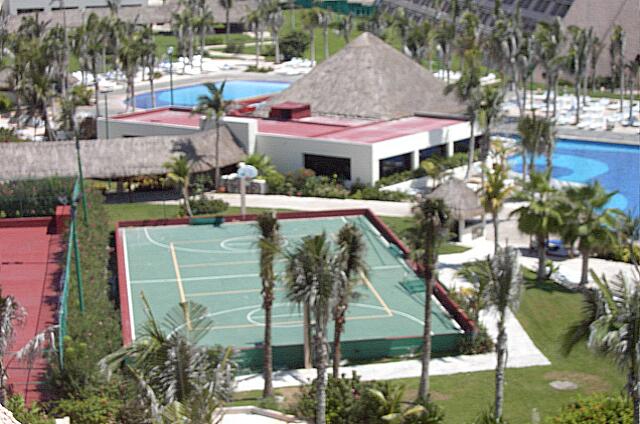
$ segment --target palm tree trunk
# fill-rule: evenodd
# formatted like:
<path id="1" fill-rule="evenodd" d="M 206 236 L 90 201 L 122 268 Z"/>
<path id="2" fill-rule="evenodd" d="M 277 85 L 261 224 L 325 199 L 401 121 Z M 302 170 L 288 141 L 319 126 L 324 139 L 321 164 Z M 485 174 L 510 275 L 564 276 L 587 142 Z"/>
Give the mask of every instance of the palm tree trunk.
<path id="1" fill-rule="evenodd" d="M 625 86 L 624 65 L 625 64 L 621 63 L 619 65 L 620 71 L 619 69 L 620 75 L 619 73 L 620 83 L 620 113 L 623 113 L 623 108 L 624 96 Z"/>
<path id="2" fill-rule="evenodd" d="M 326 395 L 327 379 L 326 370 L 328 361 L 327 346 L 324 335 L 324 329 L 320 329 L 321 324 L 318 322 L 316 324 L 317 334 L 315 342 L 317 355 L 317 361 L 316 365 L 317 369 L 316 392 L 316 424 L 326 424 Z M 316 317 L 316 321 L 317 321 L 321 321 L 321 317 Z"/>
<path id="3" fill-rule="evenodd" d="M 470 134 L 469 146 L 468 157 L 468 164 L 465 176 L 465 180 L 469 178 L 471 174 L 471 171 L 473 167 L 475 151 L 475 127 L 474 129 L 475 123 L 475 116 L 472 116 L 470 120 L 470 129 L 471 127 Z"/>
<path id="4" fill-rule="evenodd" d="M 557 102 L 558 82 L 558 77 L 556 74 L 554 81 L 553 103 L 553 118 L 555 119 L 557 116 Z"/>
<path id="5" fill-rule="evenodd" d="M 522 149 L 522 173 L 523 183 L 526 182 L 527 174 L 527 152 L 523 144 Z"/>
<path id="6" fill-rule="evenodd" d="M 308 369 L 312 367 L 311 354 L 310 331 L 310 312 L 308 303 L 305 303 L 303 310 L 303 344 L 304 368 Z"/>
<path id="7" fill-rule="evenodd" d="M 132 109 L 135 113 L 136 108 L 135 101 L 135 83 L 134 78 L 135 80 L 135 74 L 131 76 L 130 77 L 131 97 L 131 103 Z"/>
<path id="8" fill-rule="evenodd" d="M 280 63 L 280 50 L 279 31 L 273 31 L 273 35 L 275 47 L 275 63 L 278 64 Z"/>
<path id="9" fill-rule="evenodd" d="M 315 65 L 315 28 L 311 28 L 310 31 L 310 58 L 313 65 Z"/>
<path id="10" fill-rule="evenodd" d="M 501 419 L 503 412 L 504 395 L 505 373 L 507 354 L 507 335 L 505 329 L 505 320 L 506 310 L 500 313 L 500 319 L 498 324 L 499 332 L 497 339 L 496 350 L 497 361 L 495 377 L 495 396 L 494 417 L 497 423 Z"/>
<path id="11" fill-rule="evenodd" d="M 545 239 L 544 235 L 539 235 L 536 236 L 537 245 L 538 261 L 537 279 L 537 283 L 540 284 L 545 280 L 546 268 L 546 258 Z"/>
<path id="12" fill-rule="evenodd" d="M 341 335 L 344 327 L 345 319 L 345 312 L 342 312 L 335 320 L 334 336 L 333 349 L 333 378 L 339 378 L 339 370 L 341 359 Z"/>
<path id="13" fill-rule="evenodd" d="M 328 59 L 329 55 L 329 37 L 328 24 L 325 24 L 323 29 L 324 49 L 324 60 Z"/>
<path id="14" fill-rule="evenodd" d="M 190 205 L 189 192 L 188 181 L 186 181 L 182 188 L 182 194 L 184 202 L 185 207 L 185 211 L 189 217 L 193 217 L 192 211 Z"/>
<path id="15" fill-rule="evenodd" d="M 546 104 L 545 119 L 549 119 L 550 114 L 551 102 L 550 104 L 551 98 L 552 81 L 551 77 L 547 76 L 547 87 L 546 98 L 545 100 Z M 549 70 L 546 71 L 549 72 Z"/>
<path id="16" fill-rule="evenodd" d="M 215 169 L 214 182 L 214 186 L 217 192 L 220 185 L 220 181 L 221 177 L 220 174 L 221 172 L 219 164 L 220 162 L 219 158 L 220 132 L 220 120 L 216 118 L 216 131 L 215 154 Z"/>
<path id="17" fill-rule="evenodd" d="M 272 335 L 272 302 L 273 302 L 271 290 L 265 296 L 264 308 L 265 314 L 264 350 L 264 358 L 263 369 L 264 383 L 263 398 L 272 397 L 273 395 L 273 387 L 272 376 L 273 372 Z"/>
<path id="18" fill-rule="evenodd" d="M 588 265 L 589 261 L 590 253 L 588 250 L 584 250 L 580 252 L 582 256 L 581 272 L 581 276 L 580 285 L 585 287 L 588 282 L 589 267 Z"/>
<path id="19" fill-rule="evenodd" d="M 424 280 L 425 278 L 425 293 L 424 316 L 423 343 L 423 350 L 421 359 L 422 367 L 418 397 L 420 400 L 428 401 L 430 388 L 429 375 L 429 366 L 431 358 L 431 350 L 432 346 L 431 331 L 432 324 L 431 309 L 431 300 L 435 283 L 435 278 L 432 264 L 425 263 Z"/>
<path id="20" fill-rule="evenodd" d="M 149 77 L 150 87 L 150 92 L 152 105 L 152 109 L 156 107 L 155 91 L 154 82 L 155 77 L 154 76 L 155 71 L 154 69 L 155 67 L 152 62 L 150 69 Z"/>
<path id="21" fill-rule="evenodd" d="M 498 253 L 497 252 L 499 245 L 499 218 L 497 210 L 496 212 L 492 213 L 493 224 L 494 230 L 494 255 Z"/>
<path id="22" fill-rule="evenodd" d="M 580 121 L 580 113 L 581 107 L 580 98 L 581 92 L 580 81 L 578 78 L 576 85 L 575 84 L 576 104 L 576 126 Z"/>
<path id="23" fill-rule="evenodd" d="M 631 77 L 629 82 L 630 86 L 629 95 L 630 95 L 629 100 L 629 121 L 632 121 L 633 117 L 633 113 L 634 93 L 634 79 L 635 78 Z"/>
<path id="24" fill-rule="evenodd" d="M 226 25 L 225 40 L 225 44 L 227 44 L 228 45 L 230 37 L 230 7 L 226 7 L 228 8 L 225 8 L 225 21 Z"/>

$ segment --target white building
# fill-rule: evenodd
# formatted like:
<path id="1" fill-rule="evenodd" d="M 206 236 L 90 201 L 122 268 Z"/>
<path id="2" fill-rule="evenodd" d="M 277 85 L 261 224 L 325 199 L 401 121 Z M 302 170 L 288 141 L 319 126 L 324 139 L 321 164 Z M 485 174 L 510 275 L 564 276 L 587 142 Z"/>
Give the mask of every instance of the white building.
<path id="1" fill-rule="evenodd" d="M 99 9 L 108 7 L 106 0 L 4 0 L 4 4 L 0 1 L 0 8 L 4 14 L 13 15 L 34 12 L 47 12 L 64 9 L 71 10 Z M 120 7 L 147 6 L 147 0 L 121 0 Z"/>

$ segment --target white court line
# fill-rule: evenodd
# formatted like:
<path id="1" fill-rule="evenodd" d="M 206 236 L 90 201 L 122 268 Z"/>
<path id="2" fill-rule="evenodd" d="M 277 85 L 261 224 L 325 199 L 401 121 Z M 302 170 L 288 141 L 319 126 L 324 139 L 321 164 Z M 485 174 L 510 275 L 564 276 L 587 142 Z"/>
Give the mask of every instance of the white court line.
<path id="1" fill-rule="evenodd" d="M 215 276 L 207 276 L 193 277 L 181 278 L 181 282 L 194 281 L 217 280 L 224 279 L 235 279 L 242 278 L 259 277 L 261 276 L 255 273 L 253 274 L 234 274 Z M 166 283 L 175 282 L 177 278 L 164 278 L 160 279 L 150 279 L 132 280 L 131 283 L 140 284 Z M 372 267 L 371 270 L 384 270 L 388 269 L 401 268 L 401 266 L 395 265 L 386 265 L 384 266 Z"/>
<path id="2" fill-rule="evenodd" d="M 186 298 L 180 272 L 180 269 L 177 258 L 173 243 L 170 243 L 170 249 L 175 272 L 176 278 L 179 294 L 181 304 L 186 303 Z"/>
<path id="3" fill-rule="evenodd" d="M 131 284 L 132 282 L 130 277 L 129 268 L 126 237 L 126 232 L 123 228 L 118 230 L 121 231 L 123 250 L 124 257 L 125 263 L 125 274 L 127 282 L 128 306 L 129 307 L 131 339 L 135 341 L 135 330 L 133 309 L 132 300 Z"/>

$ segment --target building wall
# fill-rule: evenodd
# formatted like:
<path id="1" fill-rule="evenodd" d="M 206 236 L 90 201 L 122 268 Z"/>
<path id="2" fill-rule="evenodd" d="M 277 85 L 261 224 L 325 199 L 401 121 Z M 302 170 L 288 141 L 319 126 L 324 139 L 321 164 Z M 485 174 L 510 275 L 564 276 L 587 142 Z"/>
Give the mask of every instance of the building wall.
<path id="1" fill-rule="evenodd" d="M 107 8 L 107 0 L 48 0 L 5 0 L 4 6 L 10 15 L 14 15 L 25 12 L 46 11 L 56 10 L 61 8 L 61 2 L 65 9 Z M 147 6 L 147 0 L 122 0 L 120 5 L 121 7 L 134 6 Z"/>
<path id="2" fill-rule="evenodd" d="M 200 132 L 199 128 L 183 126 L 152 123 L 147 123 L 109 119 L 108 121 L 109 129 L 109 138 L 132 137 L 157 136 L 185 135 Z M 106 119 L 101 117 L 97 121 L 97 139 L 106 139 Z"/>

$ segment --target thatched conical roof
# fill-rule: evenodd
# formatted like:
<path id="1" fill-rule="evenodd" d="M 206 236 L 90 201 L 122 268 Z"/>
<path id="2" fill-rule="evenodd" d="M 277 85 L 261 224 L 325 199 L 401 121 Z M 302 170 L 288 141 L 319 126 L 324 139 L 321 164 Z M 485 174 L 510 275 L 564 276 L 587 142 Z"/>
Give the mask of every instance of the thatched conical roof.
<path id="1" fill-rule="evenodd" d="M 88 178 L 122 178 L 145 175 L 160 175 L 166 173 L 166 168 L 162 165 L 173 156 L 184 154 L 194 161 L 194 172 L 206 171 L 215 168 L 215 129 L 187 135 L 175 136 L 159 136 L 80 141 L 80 147 L 84 176 Z M 75 144 L 72 140 L 58 142 L 34 142 L 0 143 L 0 181 L 55 176 L 76 176 L 77 172 Z M 220 128 L 220 167 L 239 163 L 246 155 L 236 143 L 228 129 Z"/>
<path id="2" fill-rule="evenodd" d="M 426 196 L 427 198 L 438 199 L 442 199 L 456 219 L 466 219 L 483 214 L 483 210 L 478 195 L 462 181 L 454 178 L 452 178 L 442 183 Z"/>
<path id="3" fill-rule="evenodd" d="M 424 68 L 408 57 L 370 33 L 363 33 L 337 53 L 317 66 L 308 74 L 294 83 L 287 89 L 272 98 L 265 107 L 287 101 L 310 104 L 312 114 L 371 118 L 380 119 L 394 119 L 422 113 L 458 114 L 464 112 L 464 108 L 452 95 L 444 96 L 445 84 L 433 76 Z"/>

